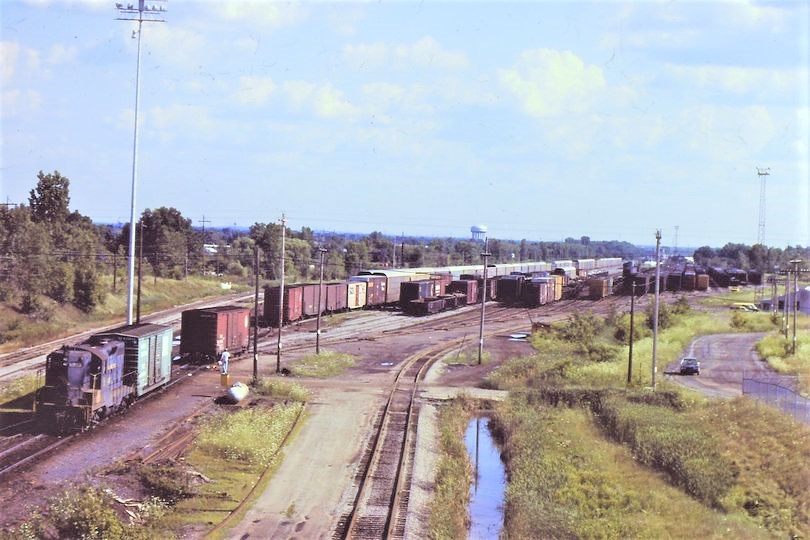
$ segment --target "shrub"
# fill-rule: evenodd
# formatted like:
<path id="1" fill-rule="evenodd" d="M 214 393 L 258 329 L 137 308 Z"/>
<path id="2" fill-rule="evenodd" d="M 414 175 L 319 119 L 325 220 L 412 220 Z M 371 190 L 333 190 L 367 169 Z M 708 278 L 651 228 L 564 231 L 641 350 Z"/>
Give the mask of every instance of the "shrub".
<path id="1" fill-rule="evenodd" d="M 691 424 L 690 419 L 666 407 L 629 403 L 623 400 L 616 398 L 602 402 L 600 419 L 608 433 L 619 441 L 629 444 L 639 461 L 668 473 L 672 482 L 703 502 L 717 506 L 734 484 L 738 473 L 736 465 L 722 455 L 714 441 L 707 432 Z"/>
<path id="2" fill-rule="evenodd" d="M 104 539 L 122 539 L 127 538 L 126 527 L 113 508 L 113 500 L 111 496 L 97 489 L 89 487 L 84 487 L 77 489 L 69 490 L 57 496 L 50 501 L 47 512 L 48 522 L 42 529 L 48 530 L 51 526 L 57 533 L 57 538 Z"/>
<path id="3" fill-rule="evenodd" d="M 174 503 L 180 500 L 193 496 L 194 492 L 191 480 L 191 476 L 185 471 L 180 469 L 173 465 L 161 464 L 144 464 L 139 467 L 138 471 L 138 475 L 141 481 L 148 490 L 155 496 L 161 499 Z"/>

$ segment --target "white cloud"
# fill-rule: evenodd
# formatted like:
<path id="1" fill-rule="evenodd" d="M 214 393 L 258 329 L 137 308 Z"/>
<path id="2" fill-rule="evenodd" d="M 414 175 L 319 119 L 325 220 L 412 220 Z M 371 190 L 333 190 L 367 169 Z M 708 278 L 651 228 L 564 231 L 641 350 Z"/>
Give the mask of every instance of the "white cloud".
<path id="1" fill-rule="evenodd" d="M 143 46 L 155 52 L 160 61 L 165 61 L 178 66 L 196 66 L 204 63 L 203 53 L 206 41 L 202 32 L 177 25 L 161 24 L 144 25 Z M 127 35 L 128 46 L 135 47 L 136 43 Z"/>
<path id="2" fill-rule="evenodd" d="M 594 65 L 587 65 L 576 55 L 569 51 L 559 51 L 548 49 L 525 50 L 516 66 L 510 69 L 499 69 L 499 80 L 502 86 L 514 94 L 520 101 L 525 112 L 534 117 L 554 117 L 573 112 L 580 113 L 588 110 L 594 100 L 604 89 L 606 85 L 602 70 Z"/>
<path id="3" fill-rule="evenodd" d="M 736 2 L 724 3 L 724 14 L 727 21 L 737 26 L 767 31 L 780 31 L 791 15 L 791 10 L 773 4 L 769 5 L 748 0 L 743 0 Z M 806 3 L 797 1 L 793 6 L 806 10 Z"/>
<path id="4" fill-rule="evenodd" d="M 215 3 L 211 5 L 214 14 L 228 22 L 248 23 L 268 29 L 274 29 L 296 25 L 308 18 L 310 11 L 308 7 L 297 3 L 285 3 L 261 1 L 239 1 L 229 0 Z"/>
<path id="5" fill-rule="evenodd" d="M 665 69 L 668 74 L 677 79 L 682 83 L 695 84 L 701 87 L 712 88 L 737 94 L 764 93 L 771 95 L 778 93 L 792 93 L 808 76 L 808 69 L 777 69 L 703 65 L 699 66 L 668 65 Z"/>
<path id="6" fill-rule="evenodd" d="M 460 52 L 449 51 L 445 49 L 432 37 L 425 36 L 411 46 L 399 45 L 394 50 L 394 55 L 397 59 L 423 67 L 431 67 L 439 69 L 460 69 L 468 66 L 469 62 L 466 56 Z"/>
<path id="7" fill-rule="evenodd" d="M 248 105 L 260 105 L 265 103 L 275 90 L 276 86 L 271 77 L 251 76 L 244 76 L 239 78 L 239 87 L 235 97 L 240 103 Z"/>
<path id="8" fill-rule="evenodd" d="M 333 87 L 331 83 L 317 85 L 306 81 L 286 81 L 283 85 L 284 91 L 288 98 L 296 108 L 306 107 L 319 117 L 332 119 L 339 118 L 351 119 L 359 115 L 361 109 L 344 97 L 343 93 Z"/>
<path id="9" fill-rule="evenodd" d="M 5 118 L 13 116 L 17 116 L 24 113 L 30 113 L 39 110 L 43 98 L 39 92 L 32 90 L 23 91 L 16 89 L 4 90 L 0 94 L 0 117 Z"/>
<path id="10" fill-rule="evenodd" d="M 370 68 L 377 68 L 390 65 L 400 68 L 417 67 L 450 70 L 462 69 L 469 66 L 469 60 L 464 53 L 445 49 L 437 40 L 430 36 L 426 36 L 411 44 L 388 45 L 384 43 L 358 44 L 346 44 L 343 49 L 343 55 L 347 62 L 357 69 Z"/>
<path id="11" fill-rule="evenodd" d="M 107 0 L 25 0 L 26 4 L 42 8 L 47 8 L 54 4 L 65 5 L 72 7 L 93 11 L 110 11 L 110 9 L 114 7 L 114 2 Z"/>
<path id="12" fill-rule="evenodd" d="M 389 49 L 387 45 L 383 43 L 375 43 L 371 44 L 359 44 L 355 45 L 351 44 L 344 45 L 343 50 L 343 56 L 352 66 L 359 69 L 366 68 L 376 68 L 385 65 L 389 54 Z"/>
<path id="13" fill-rule="evenodd" d="M 217 129 L 206 108 L 197 106 L 178 104 L 174 104 L 166 107 L 156 106 L 151 108 L 147 111 L 142 121 L 139 117 L 139 123 L 143 124 L 145 129 L 154 132 L 163 140 L 170 140 L 175 138 L 179 135 L 190 135 L 210 138 L 217 134 Z"/>
<path id="14" fill-rule="evenodd" d="M 23 46 L 16 42 L 11 42 L 5 41 L 0 43 L 0 60 L 2 60 L 2 74 L 4 83 L 9 81 L 18 73 L 18 68 L 22 71 L 28 74 L 34 74 L 40 71 L 41 67 L 41 59 L 39 51 L 35 49 Z"/>

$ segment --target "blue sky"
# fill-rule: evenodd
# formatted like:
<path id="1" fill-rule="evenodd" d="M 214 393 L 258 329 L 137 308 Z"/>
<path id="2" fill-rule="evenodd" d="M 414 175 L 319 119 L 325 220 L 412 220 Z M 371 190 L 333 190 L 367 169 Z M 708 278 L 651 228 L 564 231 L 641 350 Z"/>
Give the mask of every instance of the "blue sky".
<path id="1" fill-rule="evenodd" d="M 174 206 L 198 225 L 204 217 L 218 226 L 274 221 L 286 212 L 290 226 L 345 231 L 465 237 L 473 223 L 487 224 L 492 237 L 554 241 L 571 235 L 653 244 L 655 228 L 663 229 L 663 243 L 685 245 L 756 242 L 760 190 L 756 167 L 769 167 L 764 241 L 768 245 L 810 244 L 810 110 L 808 84 L 808 2 L 380 2 L 366 3 L 192 2 L 169 0 L 165 23 L 143 24 L 137 209 Z M 2 160 L 0 192 L 3 201 L 25 202 L 40 170 L 58 170 L 71 179 L 71 206 L 99 222 L 129 220 L 136 50 L 132 23 L 117 21 L 114 1 L 3 1 L 0 5 L 2 69 Z"/>

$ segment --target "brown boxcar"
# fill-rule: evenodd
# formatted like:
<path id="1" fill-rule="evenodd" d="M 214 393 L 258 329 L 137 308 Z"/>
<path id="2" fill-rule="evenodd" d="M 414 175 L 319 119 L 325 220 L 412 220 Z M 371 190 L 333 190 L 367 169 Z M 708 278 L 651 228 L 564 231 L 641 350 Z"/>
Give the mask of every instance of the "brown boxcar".
<path id="1" fill-rule="evenodd" d="M 497 301 L 509 304 L 517 302 L 521 299 L 521 291 L 524 280 L 523 275 L 510 275 L 506 276 L 502 276 L 497 279 Z"/>
<path id="2" fill-rule="evenodd" d="M 216 360 L 225 349 L 234 354 L 239 354 L 248 349 L 250 338 L 250 309 L 237 306 L 222 306 L 210 308 L 186 310 L 181 314 L 181 336 L 180 355 L 189 356 L 199 359 Z"/>
<path id="3" fill-rule="evenodd" d="M 326 299 L 325 312 L 338 312 L 347 309 L 347 282 L 338 282 L 336 283 L 329 283 L 324 285 Z"/>
<path id="4" fill-rule="evenodd" d="M 589 295 L 592 300 L 596 300 L 604 298 L 610 295 L 609 280 L 606 278 L 591 278 L 586 281 L 589 289 Z"/>
<path id="5" fill-rule="evenodd" d="M 283 318 L 282 323 L 285 324 L 296 321 L 302 318 L 303 291 L 301 285 L 292 285 L 284 287 Z M 280 286 L 266 286 L 264 300 L 264 318 L 267 324 L 274 327 L 279 327 L 279 298 Z"/>
<path id="6" fill-rule="evenodd" d="M 708 274 L 697 274 L 695 281 L 695 290 L 704 291 L 708 290 L 710 280 Z"/>
<path id="7" fill-rule="evenodd" d="M 535 281 L 526 281 L 522 284 L 521 291 L 521 299 L 525 306 L 531 308 L 546 304 L 548 301 L 548 289 L 552 286 L 549 282 Z"/>
<path id="8" fill-rule="evenodd" d="M 466 304 L 470 305 L 478 302 L 478 285 L 476 280 L 472 279 L 473 280 L 460 280 L 452 281 L 446 288 L 446 293 L 463 293 L 466 297 Z"/>
<path id="9" fill-rule="evenodd" d="M 319 284 L 315 283 L 316 284 L 304 284 L 300 286 L 302 290 L 302 315 L 305 317 L 316 317 L 320 313 L 326 312 L 326 287 L 324 284 L 324 289 L 321 293 L 320 304 L 319 301 Z"/>

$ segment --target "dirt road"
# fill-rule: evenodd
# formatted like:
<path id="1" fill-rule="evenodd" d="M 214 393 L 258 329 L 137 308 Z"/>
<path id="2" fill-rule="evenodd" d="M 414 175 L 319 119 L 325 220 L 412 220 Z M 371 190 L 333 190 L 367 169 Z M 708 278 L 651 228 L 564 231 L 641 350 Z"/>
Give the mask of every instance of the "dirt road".
<path id="1" fill-rule="evenodd" d="M 766 363 L 760 360 L 754 348 L 756 342 L 765 335 L 761 333 L 752 333 L 748 334 L 721 334 L 702 336 L 693 340 L 681 356 L 697 357 L 701 364 L 701 375 L 679 375 L 678 360 L 666 366 L 665 375 L 669 380 L 698 391 L 710 397 L 723 398 L 731 398 L 741 395 L 743 374 L 752 375 L 771 375 L 775 373 L 767 367 Z"/>

